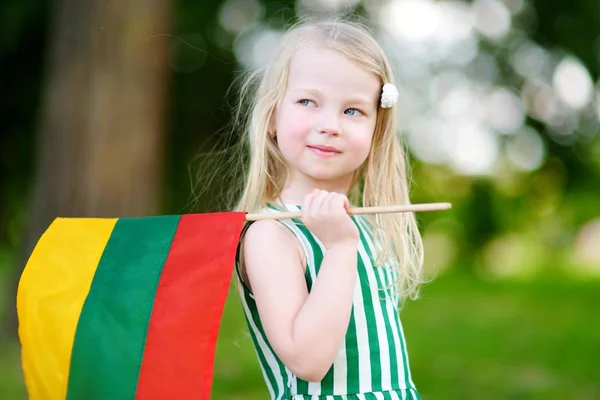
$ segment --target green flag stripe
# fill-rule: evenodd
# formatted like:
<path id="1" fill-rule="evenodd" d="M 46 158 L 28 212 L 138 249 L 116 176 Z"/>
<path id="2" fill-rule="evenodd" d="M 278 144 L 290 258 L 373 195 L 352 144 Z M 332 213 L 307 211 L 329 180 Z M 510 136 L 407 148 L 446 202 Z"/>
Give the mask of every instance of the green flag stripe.
<path id="1" fill-rule="evenodd" d="M 67 399 L 83 399 L 90 400 L 116 398 L 134 398 L 144 351 L 147 329 L 160 276 L 179 222 L 180 216 L 161 216 L 155 217 L 119 219 L 116 224 L 100 260 L 78 322 L 72 352 L 67 393 Z"/>

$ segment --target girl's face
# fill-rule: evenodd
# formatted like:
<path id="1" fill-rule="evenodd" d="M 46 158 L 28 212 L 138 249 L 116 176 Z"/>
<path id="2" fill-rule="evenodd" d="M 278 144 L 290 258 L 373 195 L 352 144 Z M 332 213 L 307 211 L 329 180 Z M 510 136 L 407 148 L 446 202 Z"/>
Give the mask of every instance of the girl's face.
<path id="1" fill-rule="evenodd" d="M 367 158 L 373 137 L 381 91 L 381 83 L 378 77 L 354 62 L 339 52 L 319 45 L 308 45 L 298 50 L 291 60 L 287 88 L 278 106 L 274 123 L 279 148 L 288 163 L 290 171 L 288 186 L 298 183 L 307 186 L 336 188 L 340 191 L 348 189 L 355 171 Z"/>

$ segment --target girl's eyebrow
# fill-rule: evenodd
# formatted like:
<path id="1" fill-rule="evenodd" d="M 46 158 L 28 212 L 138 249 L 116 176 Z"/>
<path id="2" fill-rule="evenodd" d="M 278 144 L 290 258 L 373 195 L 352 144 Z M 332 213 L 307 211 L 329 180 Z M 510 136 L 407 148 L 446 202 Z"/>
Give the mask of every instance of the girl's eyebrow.
<path id="1" fill-rule="evenodd" d="M 366 96 L 357 96 L 349 97 L 348 102 L 354 104 L 360 104 L 369 106 L 374 104 L 375 102 L 370 98 Z"/>
<path id="2" fill-rule="evenodd" d="M 358 95 L 354 95 L 347 98 L 345 102 L 355 104 L 360 104 L 370 106 L 376 102 L 368 96 Z M 292 93 L 306 93 L 313 96 L 317 97 L 321 96 L 321 92 L 317 89 L 311 88 L 303 88 L 302 87 L 291 90 Z"/>
<path id="3" fill-rule="evenodd" d="M 376 103 L 377 102 L 368 96 L 364 95 L 352 95 L 345 98 L 345 103 L 349 105 L 362 107 L 369 108 L 375 106 Z"/>
<path id="4" fill-rule="evenodd" d="M 310 88 L 299 87 L 299 88 L 291 90 L 292 93 L 306 93 L 315 96 L 320 96 L 321 94 L 321 92 L 319 90 Z"/>

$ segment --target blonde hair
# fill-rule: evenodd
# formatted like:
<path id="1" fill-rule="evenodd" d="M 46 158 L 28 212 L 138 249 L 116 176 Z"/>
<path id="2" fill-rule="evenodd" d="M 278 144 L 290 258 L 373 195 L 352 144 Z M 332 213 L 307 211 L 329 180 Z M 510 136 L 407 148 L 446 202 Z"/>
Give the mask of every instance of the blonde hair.
<path id="1" fill-rule="evenodd" d="M 300 46 L 315 41 L 340 52 L 380 78 L 381 83 L 394 83 L 392 68 L 382 48 L 366 26 L 357 22 L 330 19 L 323 21 L 297 23 L 285 33 L 266 66 L 245 76 L 240 92 L 241 98 L 233 120 L 241 124 L 250 152 L 249 164 L 244 174 L 245 184 L 235 209 L 240 211 L 255 212 L 278 199 L 286 181 L 288 171 L 286 163 L 269 131 L 278 103 L 285 92 L 291 58 Z M 379 108 L 371 149 L 365 162 L 356 172 L 348 197 L 352 203 L 361 206 L 409 204 L 408 172 L 405 152 L 398 135 L 398 118 L 394 109 Z M 422 283 L 423 245 L 414 214 L 410 213 L 377 215 L 369 219 L 369 224 L 373 230 L 375 243 L 382 249 L 377 260 L 378 265 L 386 260 L 397 267 L 398 278 L 395 284 L 400 296 L 414 298 L 418 297 L 418 287 Z"/>

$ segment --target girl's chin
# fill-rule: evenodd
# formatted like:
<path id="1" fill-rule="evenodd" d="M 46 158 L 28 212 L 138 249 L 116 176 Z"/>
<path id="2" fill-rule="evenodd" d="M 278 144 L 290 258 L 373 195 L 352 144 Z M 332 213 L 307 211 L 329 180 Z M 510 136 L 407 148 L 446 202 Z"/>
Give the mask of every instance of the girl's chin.
<path id="1" fill-rule="evenodd" d="M 317 181 L 326 182 L 335 182 L 339 181 L 340 182 L 351 181 L 353 174 L 346 171 L 340 172 L 330 171 L 332 170 L 324 171 L 315 170 L 311 171 L 306 171 L 304 174 L 313 180 Z"/>

